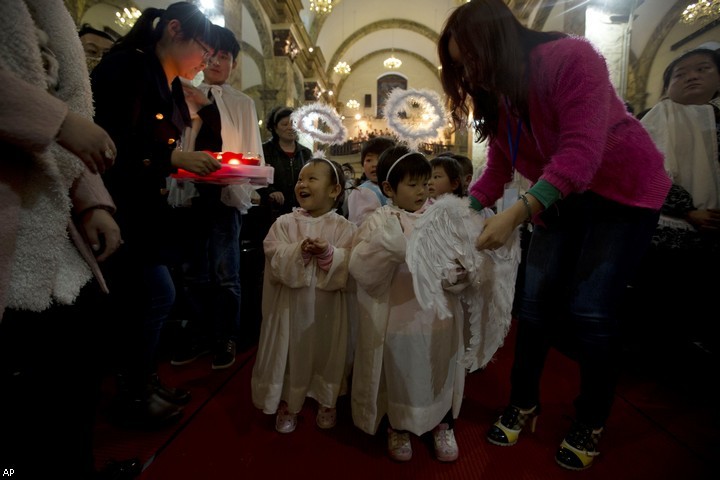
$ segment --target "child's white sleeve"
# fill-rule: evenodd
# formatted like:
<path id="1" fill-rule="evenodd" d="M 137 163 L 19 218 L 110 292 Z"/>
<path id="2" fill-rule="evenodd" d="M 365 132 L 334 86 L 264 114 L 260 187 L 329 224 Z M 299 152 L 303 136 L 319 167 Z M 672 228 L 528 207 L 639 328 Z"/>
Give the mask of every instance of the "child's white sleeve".
<path id="1" fill-rule="evenodd" d="M 348 219 L 356 225 L 360 226 L 365 218 L 381 207 L 381 205 L 376 194 L 371 190 L 360 186 L 359 188 L 352 190 L 348 198 Z"/>
<path id="2" fill-rule="evenodd" d="M 392 280 L 393 274 L 397 266 L 405 262 L 405 253 L 407 242 L 402 230 L 399 219 L 394 215 L 386 215 L 382 212 L 378 211 L 366 219 L 358 232 L 350 260 L 350 273 L 361 287 L 371 296 L 377 297 L 387 292 Z"/>
<path id="3" fill-rule="evenodd" d="M 332 261 L 327 271 L 318 268 L 316 288 L 329 291 L 346 289 L 349 273 L 349 262 L 353 240 L 355 235 L 356 229 L 355 225 L 346 221 L 344 226 L 332 245 L 333 250 Z"/>
<path id="4" fill-rule="evenodd" d="M 314 265 L 306 266 L 302 256 L 301 244 L 304 239 L 292 237 L 285 221 L 293 214 L 287 214 L 277 219 L 271 228 L 263 243 L 267 264 L 271 268 L 265 270 L 264 274 L 269 276 L 270 283 L 283 284 L 291 288 L 299 288 L 309 286 L 313 275 L 311 269 Z"/>

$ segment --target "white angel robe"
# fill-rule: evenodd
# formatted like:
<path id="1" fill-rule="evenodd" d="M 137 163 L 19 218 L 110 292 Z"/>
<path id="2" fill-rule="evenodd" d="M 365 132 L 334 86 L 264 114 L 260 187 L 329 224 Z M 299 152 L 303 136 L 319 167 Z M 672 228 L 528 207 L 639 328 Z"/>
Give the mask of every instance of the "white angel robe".
<path id="1" fill-rule="evenodd" d="M 275 413 L 281 400 L 287 402 L 290 412 L 296 413 L 301 410 L 306 396 L 327 407 L 335 407 L 337 398 L 347 390 L 350 325 L 348 314 L 348 263 L 356 226 L 334 211 L 316 218 L 309 216 L 304 210 L 297 208 L 292 212 L 279 217 L 272 226 L 264 241 L 265 263 L 262 305 L 263 317 L 256 360 L 252 374 L 251 384 L 253 404 L 267 414 Z M 327 272 L 319 268 L 314 256 L 306 266 L 302 257 L 301 244 L 308 237 L 325 239 L 334 249 L 332 263 Z"/>
<path id="2" fill-rule="evenodd" d="M 420 435 L 433 429 L 451 409 L 454 417 L 458 416 L 463 395 L 465 371 L 458 361 L 463 352 L 462 317 L 441 319 L 431 309 L 422 310 L 413 291 L 413 281 L 405 260 L 407 240 L 421 214 L 406 212 L 388 204 L 378 209 L 365 219 L 358 231 L 350 260 L 350 272 L 356 281 L 359 308 L 358 329 L 352 383 L 352 417 L 356 426 L 367 433 L 375 434 L 382 418 L 387 413 L 391 427 Z M 458 302 L 450 302 L 459 307 L 458 314 L 463 315 Z"/>

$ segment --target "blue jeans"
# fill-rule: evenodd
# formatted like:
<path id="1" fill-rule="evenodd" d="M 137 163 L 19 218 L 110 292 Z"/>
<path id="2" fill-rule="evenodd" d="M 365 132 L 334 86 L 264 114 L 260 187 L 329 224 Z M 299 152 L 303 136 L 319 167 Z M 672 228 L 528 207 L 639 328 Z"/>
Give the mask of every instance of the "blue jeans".
<path id="1" fill-rule="evenodd" d="M 593 428 L 602 427 L 610 414 L 619 368 L 619 336 L 618 309 L 631 277 L 649 245 L 659 214 L 652 210 L 624 206 L 589 192 L 569 196 L 553 205 L 541 215 L 544 225 L 535 226 L 529 246 L 518 306 L 518 327 L 512 376 L 511 403 L 522 408 L 529 408 L 540 403 L 539 385 L 544 363 L 550 347 L 565 342 L 570 352 L 579 362 L 581 378 L 580 393 L 575 402 L 577 420 Z"/>
<path id="2" fill-rule="evenodd" d="M 213 341 L 222 343 L 237 338 L 240 321 L 241 289 L 240 278 L 240 241 L 241 215 L 236 208 L 227 206 L 220 201 L 220 187 L 212 185 L 203 185 L 198 188 L 200 196 L 195 198 L 187 213 L 190 220 L 187 224 L 188 246 L 186 261 L 183 265 L 183 277 L 188 301 L 194 313 L 192 322 L 196 322 L 190 328 L 198 341 L 211 336 Z"/>
<path id="3" fill-rule="evenodd" d="M 145 354 L 143 359 L 147 375 L 156 371 L 157 354 L 161 333 L 166 320 L 169 316 L 175 302 L 176 294 L 174 281 L 167 265 L 157 264 L 143 266 L 143 276 L 146 298 L 146 304 L 143 333 Z"/>
<path id="4" fill-rule="evenodd" d="M 110 349 L 116 357 L 117 371 L 123 375 L 126 389 L 134 395 L 142 395 L 150 374 L 157 371 L 157 354 L 162 329 L 173 307 L 176 296 L 175 285 L 169 267 L 174 263 L 172 258 L 157 258 L 153 261 L 141 255 L 133 246 L 127 243 L 103 264 L 104 271 L 110 290 L 108 305 L 112 334 Z"/>

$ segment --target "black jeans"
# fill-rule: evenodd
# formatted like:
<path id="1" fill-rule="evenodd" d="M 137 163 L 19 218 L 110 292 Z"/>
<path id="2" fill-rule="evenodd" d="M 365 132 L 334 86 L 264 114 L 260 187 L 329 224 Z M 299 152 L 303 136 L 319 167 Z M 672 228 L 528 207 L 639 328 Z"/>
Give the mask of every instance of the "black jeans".
<path id="1" fill-rule="evenodd" d="M 591 427 L 604 426 L 612 406 L 619 366 L 619 336 L 618 309 L 634 271 L 649 245 L 659 214 L 651 210 L 624 206 L 589 192 L 569 196 L 552 206 L 542 214 L 543 225 L 536 225 L 530 241 L 518 306 L 518 327 L 512 376 L 511 403 L 522 408 L 529 408 L 540 403 L 540 379 L 549 348 L 558 342 L 565 342 L 567 351 L 579 361 L 581 377 L 580 393 L 575 402 L 577 420 Z"/>

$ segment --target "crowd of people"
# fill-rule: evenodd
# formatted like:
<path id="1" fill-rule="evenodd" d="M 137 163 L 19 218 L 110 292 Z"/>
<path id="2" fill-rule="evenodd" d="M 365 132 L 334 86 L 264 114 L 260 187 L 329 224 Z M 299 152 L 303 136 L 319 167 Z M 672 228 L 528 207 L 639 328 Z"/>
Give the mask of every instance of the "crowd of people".
<path id="1" fill-rule="evenodd" d="M 703 48 L 680 55 L 665 69 L 663 100 L 638 121 L 614 91 L 604 59 L 587 40 L 555 32 L 540 32 L 523 27 L 502 0 L 474 0 L 457 7 L 446 20 L 438 40 L 442 85 L 456 128 L 462 128 L 471 113 L 477 140 L 488 141 L 487 163 L 475 183 L 471 159 L 448 151 L 429 159 L 391 131 L 373 131 L 360 139 L 361 179 L 350 165 L 330 160 L 300 144 L 290 118 L 294 108 L 280 105 L 270 111 L 264 124 L 272 137 L 262 144 L 254 101 L 229 84 L 241 47 L 232 30 L 212 24 L 192 2 L 146 9 L 128 34 L 118 39 L 86 25 L 78 32 L 62 1 L 25 0 L 3 4 L 0 20 L 0 77 L 13 93 L 0 99 L 0 140 L 10 160 L 1 163 L 0 254 L 0 422 L 3 426 L 0 466 L 48 479 L 60 463 L 75 478 L 103 478 L 92 457 L 92 429 L 100 380 L 110 372 L 117 380 L 110 415 L 114 422 L 133 428 L 164 428 L 180 419 L 192 393 L 158 378 L 159 344 L 168 320 L 182 303 L 182 327 L 169 362 L 182 367 L 211 352 L 213 370 L 232 367 L 241 339 L 241 231 L 249 231 L 263 248 L 261 323 L 251 384 L 253 405 L 274 418 L 278 433 L 292 433 L 307 397 L 317 403 L 316 426 L 326 430 L 336 426 L 338 397 L 349 394 L 353 424 L 369 435 L 385 432 L 389 457 L 401 463 L 412 459 L 412 437 L 431 432 L 438 461 L 453 462 L 461 455 L 454 433 L 468 369 L 483 368 L 507 332 L 469 361 L 469 321 L 499 321 L 468 307 L 476 294 L 489 304 L 498 303 L 493 288 L 479 293 L 476 256 L 511 267 L 512 275 L 487 280 L 515 291 L 512 314 L 517 329 L 508 406 L 486 434 L 491 445 L 513 446 L 541 413 L 540 380 L 548 350 L 561 347 L 580 364 L 580 392 L 574 401 L 575 421 L 556 451 L 555 462 L 573 471 L 590 467 L 598 454 L 603 429 L 611 413 L 620 364 L 622 305 L 629 284 L 648 297 L 661 293 L 673 307 L 655 314 L 669 325 L 679 314 L 692 318 L 691 335 L 710 349 L 718 348 L 718 327 L 705 320 L 718 286 L 712 274 L 720 261 L 720 54 Z M 169 179 L 179 168 L 203 178 L 222 168 L 213 151 L 254 152 L 275 173 L 272 184 L 180 182 Z M 430 217 L 449 223 L 460 216 L 478 224 L 477 234 L 445 238 L 469 246 L 470 258 L 457 245 L 446 243 L 449 264 L 441 266 L 435 282 L 418 282 L 414 260 L 432 239 Z M 497 253 L 515 242 L 522 227 L 527 233 L 521 268 Z M 45 392 L 70 389 L 77 394 L 58 397 L 52 409 L 44 408 Z M 36 451 L 47 452 L 46 462 L 36 462 Z M 190 82 L 202 71 L 204 79 L 197 87 Z M 461 207 L 456 217 L 441 213 Z"/>

